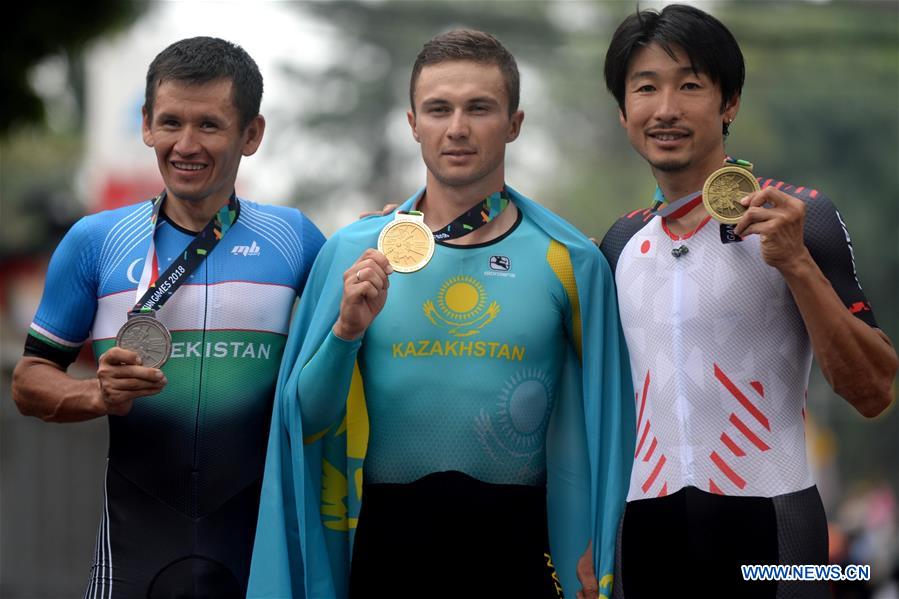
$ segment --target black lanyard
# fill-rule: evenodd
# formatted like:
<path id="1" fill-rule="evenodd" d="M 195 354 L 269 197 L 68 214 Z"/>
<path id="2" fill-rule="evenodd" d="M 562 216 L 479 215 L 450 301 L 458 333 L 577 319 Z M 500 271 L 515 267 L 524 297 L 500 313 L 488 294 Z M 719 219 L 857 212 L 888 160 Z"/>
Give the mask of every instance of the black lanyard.
<path id="1" fill-rule="evenodd" d="M 161 308 L 175 292 L 200 265 L 230 228 L 237 216 L 239 205 L 236 195 L 232 193 L 227 205 L 222 207 L 181 253 L 162 274 L 156 277 L 156 261 L 154 235 L 151 234 L 150 248 L 144 268 L 146 273 L 149 268 L 149 277 L 142 276 L 141 283 L 148 282 L 146 290 L 132 309 L 130 313 L 153 312 Z M 164 190 L 153 202 L 153 211 L 151 217 L 151 223 L 154 233 L 159 212 L 166 195 Z"/>
<path id="2" fill-rule="evenodd" d="M 456 218 L 445 227 L 433 234 L 436 241 L 443 241 L 455 239 L 469 234 L 498 217 L 511 201 L 505 187 L 500 191 L 492 194 Z"/>

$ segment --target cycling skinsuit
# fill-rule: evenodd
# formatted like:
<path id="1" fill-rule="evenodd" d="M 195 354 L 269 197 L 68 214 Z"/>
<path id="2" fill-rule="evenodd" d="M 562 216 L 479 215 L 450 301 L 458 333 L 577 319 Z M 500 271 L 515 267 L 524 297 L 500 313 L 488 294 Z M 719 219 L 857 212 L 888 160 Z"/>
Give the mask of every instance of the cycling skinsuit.
<path id="1" fill-rule="evenodd" d="M 707 218 L 694 233 L 680 238 L 669 231 L 665 220 L 645 209 L 622 216 L 607 234 L 601 246 L 615 274 L 621 317 L 630 355 L 637 414 L 637 444 L 619 550 L 621 574 L 616 574 L 615 595 L 636 599 L 683 587 L 692 596 L 810 597 L 827 596 L 827 583 L 742 583 L 740 564 L 827 564 L 827 537 L 824 511 L 807 462 L 804 429 L 805 402 L 812 352 L 809 336 L 792 295 L 780 272 L 763 262 L 758 234 L 737 241 L 728 229 Z M 871 326 L 876 326 L 871 309 L 857 281 L 851 244 L 845 225 L 829 199 L 816 190 L 760 179 L 762 187 L 773 186 L 802 200 L 806 206 L 804 241 L 811 255 L 849 310 Z"/>
<path id="2" fill-rule="evenodd" d="M 324 240 L 317 228 L 298 210 L 239 201 L 238 217 L 219 243 L 156 316 L 172 333 L 172 355 L 162 369 L 169 383 L 160 394 L 135 399 L 128 416 L 109 416 L 110 441 L 101 520 L 87 597 L 242 597 L 246 589 L 274 388 L 293 303 L 303 288 L 310 267 Z M 161 215 L 154 229 L 150 221 L 153 206 L 150 201 L 85 217 L 73 226 L 52 256 L 42 301 L 30 330 L 25 354 L 50 359 L 66 369 L 90 334 L 97 358 L 114 345 L 117 331 L 136 302 L 136 291 L 152 234 L 160 274 L 195 236 Z"/>
<path id="3" fill-rule="evenodd" d="M 346 396 L 346 390 L 334 390 L 335 381 L 347 381 L 357 359 L 363 382 L 370 429 L 364 466 L 363 501 L 353 549 L 350 596 L 480 596 L 559 597 L 562 592 L 551 563 L 547 532 L 546 497 L 546 436 L 565 355 L 571 346 L 572 308 L 562 277 L 574 276 L 566 249 L 520 215 L 511 231 L 488 243 L 464 246 L 438 243 L 430 264 L 413 275 L 392 274 L 385 306 L 360 341 L 346 342 L 330 334 L 303 370 L 298 383 L 306 431 L 314 432 L 328 426 L 336 414 L 333 398 Z"/>

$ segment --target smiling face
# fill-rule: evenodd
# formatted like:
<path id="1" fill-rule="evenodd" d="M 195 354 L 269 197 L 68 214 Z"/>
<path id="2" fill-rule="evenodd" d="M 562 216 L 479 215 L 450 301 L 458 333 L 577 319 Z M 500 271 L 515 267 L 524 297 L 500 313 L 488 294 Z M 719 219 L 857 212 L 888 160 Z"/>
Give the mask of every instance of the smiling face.
<path id="1" fill-rule="evenodd" d="M 505 145 L 518 137 L 524 114 L 519 110 L 510 115 L 505 82 L 499 66 L 470 61 L 448 61 L 427 66 L 422 69 L 414 89 L 415 110 L 407 114 L 414 138 L 421 144 L 422 156 L 428 170 L 428 187 L 430 191 L 437 185 L 457 189 L 471 188 L 474 193 L 486 189 L 485 195 L 503 187 Z"/>
<path id="2" fill-rule="evenodd" d="M 261 116 L 254 117 L 246 128 L 241 128 L 238 112 L 232 101 L 232 84 L 230 80 L 218 80 L 206 84 L 190 85 L 175 81 L 165 81 L 157 87 L 151 118 L 145 109 L 143 116 L 143 139 L 148 146 L 153 147 L 168 194 L 176 199 L 194 203 L 224 204 L 232 193 L 241 157 L 252 155 L 258 149 L 264 130 L 264 121 Z"/>
<path id="3" fill-rule="evenodd" d="M 701 72 L 695 74 L 688 58 L 681 48 L 673 46 L 674 59 L 659 44 L 650 44 L 635 53 L 629 65 L 625 82 L 625 112 L 619 112 L 621 125 L 626 129 L 630 143 L 656 170 L 668 173 L 697 173 L 703 176 L 719 167 L 725 155 L 722 125 L 735 117 L 739 106 L 739 96 L 728 101 L 723 111 L 720 87 Z"/>

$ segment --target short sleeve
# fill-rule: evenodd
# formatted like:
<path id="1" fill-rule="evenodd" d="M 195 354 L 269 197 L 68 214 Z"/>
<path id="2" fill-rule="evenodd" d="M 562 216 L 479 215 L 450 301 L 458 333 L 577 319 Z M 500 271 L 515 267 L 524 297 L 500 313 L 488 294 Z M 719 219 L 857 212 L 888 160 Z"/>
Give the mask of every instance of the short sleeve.
<path id="1" fill-rule="evenodd" d="M 90 218 L 86 217 L 77 222 L 67 233 L 56 249 L 49 264 L 43 295 L 26 340 L 25 355 L 46 358 L 66 368 L 77 358 L 78 351 L 89 335 L 97 308 L 97 274 L 96 261 L 97 249 L 90 225 Z"/>

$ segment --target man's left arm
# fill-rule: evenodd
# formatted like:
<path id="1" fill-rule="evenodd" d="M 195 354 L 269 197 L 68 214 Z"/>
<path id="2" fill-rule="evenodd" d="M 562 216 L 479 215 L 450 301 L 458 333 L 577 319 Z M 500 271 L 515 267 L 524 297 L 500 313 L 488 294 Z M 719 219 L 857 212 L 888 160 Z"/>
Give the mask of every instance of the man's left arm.
<path id="1" fill-rule="evenodd" d="M 809 334 L 815 356 L 827 381 L 835 391 L 866 417 L 875 417 L 891 403 L 891 388 L 897 369 L 897 355 L 888 337 L 880 330 L 861 320 L 850 311 L 813 255 L 804 237 L 807 207 L 803 201 L 772 187 L 768 187 L 743 199 L 743 204 L 749 208 L 733 231 L 742 237 L 754 234 L 760 235 L 762 256 L 767 264 L 779 270 L 791 291 Z M 840 223 L 844 239 L 829 240 L 828 247 L 843 247 L 848 263 L 842 266 L 855 279 L 848 237 L 836 211 L 832 210 L 834 219 Z M 870 310 L 866 302 L 859 302 L 860 309 Z"/>

